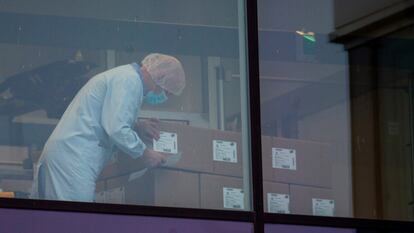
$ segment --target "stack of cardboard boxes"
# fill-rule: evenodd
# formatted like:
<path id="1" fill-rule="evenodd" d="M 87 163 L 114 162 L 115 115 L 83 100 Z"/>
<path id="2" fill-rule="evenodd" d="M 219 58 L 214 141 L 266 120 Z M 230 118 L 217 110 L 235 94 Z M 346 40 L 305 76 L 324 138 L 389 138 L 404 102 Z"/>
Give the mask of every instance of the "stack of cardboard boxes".
<path id="1" fill-rule="evenodd" d="M 161 139 L 152 145 L 154 150 L 166 153 L 173 157 L 179 154 L 179 158 L 174 158 L 174 163 L 168 163 L 161 168 L 147 170 L 140 159 L 133 159 L 124 154 L 120 154 L 115 162 L 105 168 L 97 185 L 96 201 L 109 203 L 130 204 L 198 208 L 229 209 L 244 210 L 244 193 L 242 189 L 242 160 L 241 135 L 238 133 L 192 127 L 180 124 L 166 123 L 160 123 Z"/>
<path id="2" fill-rule="evenodd" d="M 307 141 L 268 137 L 264 136 L 262 141 L 264 192 L 265 207 L 268 212 L 312 215 L 335 216 L 335 201 L 332 195 L 332 186 L 331 182 L 332 172 L 332 163 L 330 153 L 330 148 L 327 144 Z"/>
<path id="3" fill-rule="evenodd" d="M 30 193 L 32 185 L 32 178 L 30 169 L 25 169 L 25 162 L 29 157 L 29 151 L 28 147 L 22 146 L 12 146 L 0 145 L 0 168 L 1 172 L 0 181 L 0 190 L 6 192 L 20 192 L 26 195 Z"/>
<path id="4" fill-rule="evenodd" d="M 97 184 L 97 201 L 111 203 L 182 207 L 236 210 L 244 210 L 246 202 L 243 187 L 242 141 L 240 133 L 192 127 L 180 124 L 161 123 L 161 139 L 153 145 L 154 150 L 162 151 L 171 155 L 173 162 L 156 169 L 145 169 L 140 159 L 135 160 L 124 154 L 118 156 L 117 161 L 108 166 L 101 175 L 101 179 Z M 330 170 L 331 164 L 328 153 L 328 147 L 324 144 L 293 140 L 263 137 L 263 145 L 264 189 L 267 211 L 282 213 L 295 213 L 328 215 L 325 210 L 326 200 L 332 201 L 330 189 Z"/>

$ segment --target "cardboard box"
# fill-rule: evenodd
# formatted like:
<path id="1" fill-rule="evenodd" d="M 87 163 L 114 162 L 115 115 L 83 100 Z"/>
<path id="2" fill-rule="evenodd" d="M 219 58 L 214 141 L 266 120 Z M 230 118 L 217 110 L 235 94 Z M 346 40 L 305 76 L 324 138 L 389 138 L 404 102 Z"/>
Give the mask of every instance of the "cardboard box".
<path id="1" fill-rule="evenodd" d="M 263 182 L 263 197 L 265 209 L 265 212 L 274 213 L 283 213 L 287 214 L 291 213 L 290 208 L 290 198 L 289 185 L 285 184 L 268 182 L 264 181 L 266 182 Z"/>
<path id="2" fill-rule="evenodd" d="M 210 143 L 212 136 L 211 130 L 202 128 L 192 127 L 187 125 L 171 123 L 161 122 L 159 126 L 161 131 L 176 133 L 178 137 L 177 139 L 178 149 L 179 152 L 182 152 L 182 159 L 172 168 L 182 169 L 192 171 L 209 173 L 213 172 L 212 155 L 208 152 L 212 150 L 211 149 Z"/>
<path id="3" fill-rule="evenodd" d="M 27 159 L 28 157 L 28 149 L 27 147 L 9 146 L 0 146 L 0 164 L 16 166 L 20 166 L 23 164 L 23 160 Z"/>
<path id="4" fill-rule="evenodd" d="M 181 170 L 204 173 L 216 174 L 239 177 L 242 177 L 243 172 L 242 163 L 242 142 L 240 133 L 225 131 L 208 129 L 193 127 L 187 125 L 174 123 L 162 122 L 159 124 L 160 131 L 170 133 L 176 137 L 177 151 L 181 153 L 181 159 L 173 166 L 165 166 L 174 169 Z M 143 169 L 145 167 L 141 159 L 133 159 L 128 155 L 120 152 L 118 156 L 117 162 L 109 165 L 102 172 L 100 179 L 104 179 L 112 177 L 126 174 Z"/>
<path id="5" fill-rule="evenodd" d="M 96 183 L 95 192 L 95 202 L 101 203 L 105 203 L 105 181 L 99 181 Z"/>
<path id="6" fill-rule="evenodd" d="M 31 193 L 33 184 L 33 181 L 31 180 L 17 180 L 3 179 L 1 180 L 0 181 L 0 189 L 4 191 L 5 192 L 16 192 Z"/>
<path id="7" fill-rule="evenodd" d="M 294 214 L 315 215 L 324 216 L 335 216 L 336 211 L 335 201 L 333 198 L 332 190 L 319 188 L 309 187 L 304 186 L 290 185 L 291 207 L 291 213 Z"/>
<path id="8" fill-rule="evenodd" d="M 149 171 L 141 177 L 136 179 L 130 180 L 131 176 L 123 176 L 107 180 L 106 184 L 105 203 L 132 204 L 157 206 L 178 207 L 199 208 L 199 175 L 194 173 L 164 169 L 155 169 Z"/>
<path id="9" fill-rule="evenodd" d="M 241 134 L 236 132 L 216 130 L 212 130 L 212 137 L 210 146 L 207 150 L 211 159 L 213 163 L 213 173 L 223 175 L 230 176 L 243 177 L 242 152 L 242 139 Z"/>
<path id="10" fill-rule="evenodd" d="M 245 205 L 244 201 L 244 194 L 242 188 L 243 186 L 241 178 L 229 177 L 214 175 L 204 174 L 200 174 L 200 194 L 201 208 L 213 209 L 236 210 L 244 210 Z"/>
<path id="11" fill-rule="evenodd" d="M 99 181 L 97 182 L 96 183 L 95 192 L 98 192 L 105 191 L 106 182 L 104 181 Z"/>
<path id="12" fill-rule="evenodd" d="M 330 153 L 330 148 L 327 144 L 300 140 L 279 138 L 262 137 L 263 169 L 263 174 L 264 180 L 269 181 L 285 183 L 311 186 L 328 188 L 332 186 L 331 175 L 332 177 L 332 163 Z"/>
<path id="13" fill-rule="evenodd" d="M 162 122 L 160 125 L 160 130 L 163 131 L 177 133 L 178 137 L 178 150 L 182 152 L 182 158 L 173 168 L 181 169 L 206 173 L 210 173 L 231 176 L 242 177 L 242 142 L 240 133 L 235 132 L 207 129 L 178 124 Z"/>
<path id="14" fill-rule="evenodd" d="M 98 179 L 99 180 L 103 180 L 121 176 L 130 174 L 130 173 L 144 169 L 146 167 L 143 162 L 141 158 L 134 159 L 132 158 L 128 155 L 122 152 L 118 152 L 116 156 L 116 161 L 110 162 L 102 171 Z"/>
<path id="15" fill-rule="evenodd" d="M 211 173 L 213 172 L 213 167 L 212 156 L 210 155 L 211 147 L 209 142 L 211 142 L 211 130 L 187 126 L 187 125 L 163 122 L 159 124 L 160 131 L 176 134 L 177 138 L 177 151 L 181 153 L 181 158 L 174 166 L 170 166 L 170 168 L 189 171 Z M 100 179 L 104 179 L 127 174 L 136 171 L 142 170 L 145 166 L 141 158 L 135 159 L 124 153 L 120 152 L 119 151 L 117 161 L 105 167 L 100 176 Z M 152 147 L 152 144 L 147 146 Z"/>

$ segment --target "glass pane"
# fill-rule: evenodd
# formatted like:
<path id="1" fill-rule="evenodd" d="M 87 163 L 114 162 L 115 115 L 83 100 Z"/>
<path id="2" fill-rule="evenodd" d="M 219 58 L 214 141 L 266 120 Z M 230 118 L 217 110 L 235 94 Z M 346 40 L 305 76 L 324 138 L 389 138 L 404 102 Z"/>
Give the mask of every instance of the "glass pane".
<path id="1" fill-rule="evenodd" d="M 93 233 L 97 232 L 106 233 L 115 233 L 120 232 L 130 233 L 137 232 L 137 229 L 142 232 L 152 233 L 167 232 L 172 233 L 176 232 L 193 233 L 207 233 L 211 232 L 222 233 L 232 232 L 249 233 L 253 232 L 253 223 L 225 221 L 203 220 L 191 219 L 136 216 L 129 216 L 102 214 L 95 214 L 68 212 L 43 211 L 8 209 L 0 209 L 1 224 L 0 227 L 1 232 L 30 232 L 34 233 L 53 232 L 71 233 L 74 232 Z M 25 222 L 25 224 L 20 223 Z"/>
<path id="2" fill-rule="evenodd" d="M 362 139 L 354 146 L 364 146 L 362 150 L 354 150 L 355 166 L 354 173 L 356 177 L 366 177 L 355 181 L 355 185 L 359 187 L 361 191 L 355 194 L 355 215 L 363 217 L 413 221 L 413 196 L 414 192 L 413 179 L 413 102 L 414 40 L 414 27 L 410 27 L 403 30 L 400 30 L 378 40 L 374 46 L 370 43 L 359 48 L 350 49 L 350 56 L 352 64 L 351 74 L 352 96 L 353 105 L 352 114 L 357 119 L 352 127 L 354 136 Z"/>
<path id="3" fill-rule="evenodd" d="M 348 70 L 347 54 L 342 45 L 331 43 L 328 35 L 334 31 L 333 5 L 335 1 L 327 0 L 308 1 L 304 0 L 264 0 L 259 2 L 259 28 L 261 104 L 262 128 L 262 145 L 265 211 L 272 213 L 351 217 L 353 212 L 352 205 L 351 154 Z"/>
<path id="4" fill-rule="evenodd" d="M 45 0 L 34 2 L 18 0 L 0 2 L 0 128 L 0 187 L 3 196 L 75 201 L 235 210 L 250 210 L 250 161 L 248 129 L 246 68 L 245 11 L 244 1 L 195 0 L 139 1 L 53 1 Z"/>
<path id="5" fill-rule="evenodd" d="M 413 221 L 413 188 L 413 113 L 414 27 L 404 24 L 410 14 L 406 14 L 407 7 L 399 1 L 307 0 L 283 1 L 264 1 L 259 2 L 261 92 L 265 203 L 267 212 Z"/>

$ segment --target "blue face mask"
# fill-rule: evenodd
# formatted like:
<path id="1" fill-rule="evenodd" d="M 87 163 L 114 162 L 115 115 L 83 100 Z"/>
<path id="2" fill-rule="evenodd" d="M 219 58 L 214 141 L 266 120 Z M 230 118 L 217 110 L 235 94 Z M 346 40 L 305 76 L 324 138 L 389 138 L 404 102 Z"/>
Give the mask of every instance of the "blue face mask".
<path id="1" fill-rule="evenodd" d="M 153 91 L 149 91 L 146 95 L 145 98 L 145 102 L 151 105 L 155 105 L 163 103 L 168 100 L 168 98 L 164 90 L 163 90 L 158 94 L 154 93 Z"/>

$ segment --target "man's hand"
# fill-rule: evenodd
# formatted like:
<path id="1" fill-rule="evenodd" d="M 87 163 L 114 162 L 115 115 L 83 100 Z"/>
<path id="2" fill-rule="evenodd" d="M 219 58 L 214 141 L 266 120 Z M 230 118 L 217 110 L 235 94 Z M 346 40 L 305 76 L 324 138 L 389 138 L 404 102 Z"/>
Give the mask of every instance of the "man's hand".
<path id="1" fill-rule="evenodd" d="M 159 140 L 160 136 L 160 132 L 158 128 L 159 120 L 153 118 L 148 120 L 143 121 L 139 121 L 136 125 L 136 130 L 139 136 L 143 141 L 148 143 L 152 142 L 153 139 L 158 140 Z"/>
<path id="2" fill-rule="evenodd" d="M 143 156 L 142 158 L 146 167 L 151 168 L 160 166 L 164 163 L 166 162 L 167 156 L 167 155 L 152 150 L 147 148 L 144 152 Z"/>

